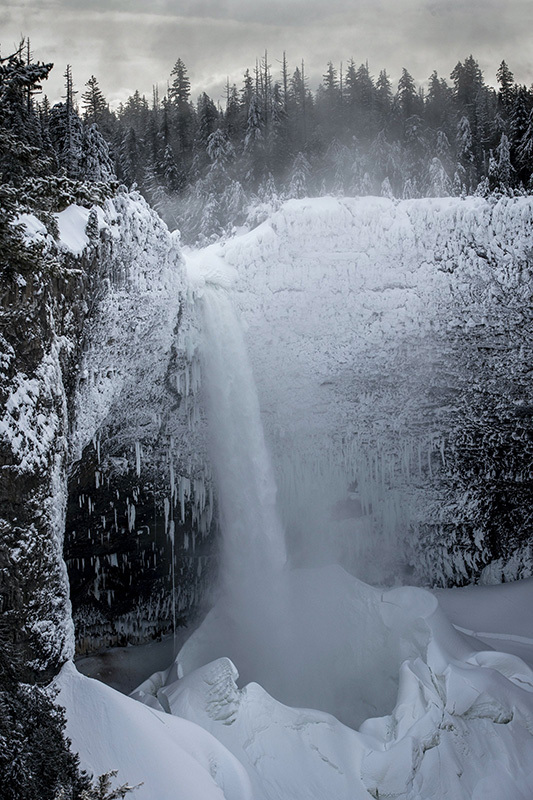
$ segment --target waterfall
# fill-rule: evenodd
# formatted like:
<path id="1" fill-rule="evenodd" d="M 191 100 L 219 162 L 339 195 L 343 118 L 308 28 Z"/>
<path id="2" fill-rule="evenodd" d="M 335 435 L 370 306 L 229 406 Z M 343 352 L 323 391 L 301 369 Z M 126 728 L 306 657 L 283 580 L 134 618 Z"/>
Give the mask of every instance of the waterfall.
<path id="1" fill-rule="evenodd" d="M 204 341 L 204 384 L 206 389 L 210 436 L 210 447 L 218 490 L 219 508 L 222 529 L 221 578 L 224 591 L 233 595 L 242 581 L 252 579 L 256 586 L 280 571 L 286 560 L 284 534 L 276 506 L 276 486 L 270 458 L 265 442 L 256 387 L 243 336 L 241 325 L 227 290 L 219 286 L 207 285 L 202 298 Z"/>
<path id="2" fill-rule="evenodd" d="M 287 648 L 289 603 L 286 592 L 286 555 L 284 533 L 277 509 L 275 479 L 264 435 L 258 398 L 241 326 L 228 291 L 218 284 L 205 283 L 197 300 L 202 318 L 203 344 L 202 348 L 203 382 L 209 428 L 209 448 L 216 486 L 221 533 L 219 583 L 212 627 L 203 625 L 181 650 L 178 660 L 185 671 L 198 661 L 203 663 L 227 655 L 236 663 L 243 681 L 254 680 L 274 689 L 272 681 L 284 673 L 283 662 Z"/>

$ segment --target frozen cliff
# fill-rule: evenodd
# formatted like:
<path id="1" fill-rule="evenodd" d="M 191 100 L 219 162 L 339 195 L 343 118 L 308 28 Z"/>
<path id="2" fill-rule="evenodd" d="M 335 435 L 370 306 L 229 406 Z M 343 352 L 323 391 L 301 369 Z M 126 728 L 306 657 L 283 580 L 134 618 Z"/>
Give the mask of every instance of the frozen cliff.
<path id="1" fill-rule="evenodd" d="M 30 275 L 14 274 L 2 295 L 2 416 L 0 423 L 2 469 L 0 587 L 7 637 L 13 640 L 30 676 L 51 674 L 75 652 L 69 582 L 79 650 L 120 642 L 142 640 L 171 630 L 194 607 L 202 590 L 208 558 L 201 555 L 201 543 L 208 539 L 212 528 L 212 495 L 201 436 L 195 434 L 197 372 L 194 359 L 194 326 L 187 312 L 183 262 L 178 241 L 138 194 L 119 194 L 97 207 L 70 206 L 55 215 L 55 237 L 35 216 L 21 216 L 28 241 L 44 245 L 44 255 Z"/>
<path id="2" fill-rule="evenodd" d="M 341 562 L 361 577 L 379 582 L 418 581 L 428 585 L 509 579 L 531 575 L 531 476 L 533 423 L 531 377 L 533 320 L 532 301 L 532 198 L 470 199 L 430 199 L 398 202 L 380 198 L 291 200 L 255 230 L 204 251 L 205 257 L 218 256 L 237 272 L 236 297 L 244 320 L 268 438 L 274 455 L 281 507 L 294 563 Z"/>

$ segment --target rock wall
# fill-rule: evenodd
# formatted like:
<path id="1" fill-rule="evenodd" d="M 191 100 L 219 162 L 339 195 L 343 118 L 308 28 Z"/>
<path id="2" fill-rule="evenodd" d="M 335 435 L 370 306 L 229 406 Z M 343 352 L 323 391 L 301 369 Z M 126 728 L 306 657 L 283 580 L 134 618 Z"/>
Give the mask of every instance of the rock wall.
<path id="1" fill-rule="evenodd" d="M 202 596 L 212 560 L 213 498 L 205 456 L 201 416 L 196 403 L 199 373 L 195 357 L 195 327 L 189 311 L 179 242 L 138 194 L 119 194 L 99 208 L 70 207 L 55 216 L 60 234 L 54 238 L 35 217 L 24 217 L 28 240 L 44 243 L 45 255 L 30 276 L 15 275 L 2 294 L 2 362 L 1 389 L 4 412 L 0 423 L 1 495 L 0 586 L 3 638 L 15 644 L 25 666 L 25 679 L 45 679 L 76 651 L 85 652 L 111 644 L 141 641 L 164 634 L 190 617 Z"/>
<path id="2" fill-rule="evenodd" d="M 530 197 L 489 199 L 479 197 L 393 201 L 382 198 L 330 198 L 291 200 L 254 231 L 211 249 L 237 271 L 236 294 L 244 321 L 267 432 L 274 455 L 280 501 L 293 559 L 298 563 L 340 562 L 364 580 L 438 585 L 507 580 L 532 575 L 533 397 L 531 366 L 533 358 L 533 203 Z"/>
<path id="3" fill-rule="evenodd" d="M 202 419 L 197 401 L 199 369 L 195 353 L 197 333 L 188 301 L 178 238 L 171 236 L 159 217 L 139 199 L 117 200 L 101 226 L 95 257 L 107 272 L 97 282 L 105 288 L 88 320 L 71 433 L 72 453 L 66 526 L 65 555 L 69 571 L 78 654 L 111 645 L 141 642 L 166 633 L 189 620 L 204 592 L 212 564 L 213 498 L 206 458 Z"/>

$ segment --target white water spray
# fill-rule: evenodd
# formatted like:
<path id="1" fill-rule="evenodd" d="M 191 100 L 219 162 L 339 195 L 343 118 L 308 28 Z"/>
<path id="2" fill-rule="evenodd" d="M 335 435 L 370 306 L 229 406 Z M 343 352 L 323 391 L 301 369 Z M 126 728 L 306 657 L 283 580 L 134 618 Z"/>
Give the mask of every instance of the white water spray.
<path id="1" fill-rule="evenodd" d="M 234 592 L 236 581 L 241 581 L 243 566 L 264 575 L 280 572 L 286 560 L 284 534 L 276 506 L 276 487 L 269 455 L 265 443 L 256 388 L 243 337 L 241 326 L 227 291 L 221 287 L 207 286 L 202 300 L 205 339 L 204 362 L 204 377 L 208 400 L 212 458 L 216 472 L 221 520 L 223 528 L 222 577 L 226 591 Z"/>

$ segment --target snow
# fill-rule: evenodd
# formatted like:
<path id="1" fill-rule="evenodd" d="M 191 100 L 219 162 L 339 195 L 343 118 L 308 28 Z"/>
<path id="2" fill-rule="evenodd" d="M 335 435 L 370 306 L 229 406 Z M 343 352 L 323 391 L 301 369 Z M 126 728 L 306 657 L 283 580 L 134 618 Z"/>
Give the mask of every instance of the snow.
<path id="1" fill-rule="evenodd" d="M 220 611 L 207 620 L 183 648 L 174 666 L 144 682 L 132 695 L 150 706 L 198 723 L 223 743 L 245 766 L 252 782 L 254 800 L 276 800 L 333 797 L 337 800 L 380 797 L 426 800 L 489 798 L 528 798 L 533 790 L 533 773 L 530 766 L 533 753 L 533 671 L 516 656 L 478 648 L 479 644 L 455 631 L 433 594 L 410 586 L 384 591 L 367 586 L 335 566 L 317 570 L 301 570 L 292 575 L 292 611 L 296 609 L 295 642 L 285 642 L 283 657 L 299 707 L 284 705 L 253 681 L 239 689 L 237 668 L 222 654 L 225 642 L 218 641 L 219 656 L 205 665 L 220 626 Z M 360 714 L 358 730 L 323 712 L 311 709 L 336 691 L 339 710 L 358 705 Z M 515 587 L 515 595 L 525 609 L 531 588 L 523 583 Z M 480 624 L 490 627 L 490 608 Z M 382 716 L 371 715 L 372 705 Z M 461 618 L 458 600 L 455 617 Z M 250 643 L 242 642 L 243 654 Z M 487 784 L 487 774 L 496 779 Z"/>
<path id="2" fill-rule="evenodd" d="M 212 736 L 193 723 L 173 717 L 141 705 L 99 682 L 82 676 L 69 661 L 55 680 L 60 691 L 57 702 L 66 708 L 68 722 L 66 731 L 75 752 L 81 753 L 83 767 L 96 776 L 118 768 L 117 783 L 142 784 L 131 794 L 132 800 L 170 800 L 176 797 L 192 800 L 252 800 L 246 773 L 235 758 Z"/>
<path id="3" fill-rule="evenodd" d="M 436 595 L 448 618 L 462 630 L 492 648 L 517 655 L 533 668 L 533 616 L 531 612 L 533 605 L 533 578 L 494 586 L 478 586 L 436 591 Z"/>
<path id="4" fill-rule="evenodd" d="M 410 531 L 427 522 L 453 522 L 453 508 L 443 509 L 439 480 L 447 455 L 445 444 L 459 416 L 453 402 L 476 385 L 481 392 L 486 376 L 475 376 L 460 362 L 458 332 L 494 330 L 494 338 L 514 324 L 513 310 L 505 311 L 506 298 L 500 302 L 500 322 L 495 316 L 499 304 L 487 294 L 496 287 L 518 299 L 530 290 L 530 281 L 519 278 L 532 244 L 532 198 L 502 198 L 497 204 L 479 197 L 395 201 L 384 198 L 322 198 L 289 200 L 265 222 L 248 233 L 201 251 L 194 258 L 222 261 L 228 270 L 235 270 L 234 293 L 243 324 L 279 490 L 280 509 L 293 557 L 308 565 L 341 560 L 352 571 L 374 582 L 389 581 L 406 570 L 404 543 Z M 419 581 L 446 580 L 441 565 L 416 557 Z M 347 511 L 348 491 L 354 495 L 350 514 L 336 513 L 341 506 Z M 459 562 L 450 569 L 462 574 Z M 476 547 L 482 554 L 483 540 Z"/>
<path id="5" fill-rule="evenodd" d="M 99 228 L 108 231 L 113 243 L 110 262 L 104 266 L 110 275 L 105 281 L 106 289 L 89 328 L 89 339 L 80 368 L 81 381 L 76 404 L 76 423 L 71 445 L 74 458 L 79 457 L 122 394 L 131 393 L 137 386 L 146 401 L 147 383 L 156 384 L 166 369 L 173 343 L 180 298 L 184 290 L 183 269 L 179 248 L 166 227 L 145 202 L 133 193 L 108 200 L 103 209 L 99 209 Z M 71 206 L 58 216 L 67 214 L 63 230 L 69 238 L 72 253 L 86 239 L 83 224 L 85 209 Z M 132 400 L 131 394 L 126 401 L 130 406 L 139 404 L 139 399 Z M 141 381 L 139 373 L 151 372 L 150 378 Z M 135 461 L 140 466 L 138 453 Z"/>
<path id="6" fill-rule="evenodd" d="M 405 495 L 397 475 L 423 477 L 421 463 L 433 470 L 432 454 L 442 461 L 442 432 L 437 425 L 416 435 L 421 418 L 417 400 L 441 352 L 432 337 L 458 323 L 450 312 L 449 295 L 481 277 L 475 249 L 496 255 L 505 278 L 505 251 L 523 257 L 529 243 L 523 227 L 532 217 L 529 199 L 492 206 L 481 198 L 394 202 L 384 198 L 348 199 L 292 200 L 253 232 L 188 256 L 189 299 L 206 317 L 208 352 L 203 361 L 213 380 L 208 404 L 211 421 L 229 441 L 212 447 L 223 513 L 227 573 L 214 606 L 168 668 L 151 675 L 127 698 L 81 676 L 68 664 L 59 677 L 60 701 L 67 707 L 68 731 L 84 767 L 96 773 L 119 767 L 119 780 L 144 783 L 136 797 L 251 798 L 255 800 L 366 800 L 370 797 L 403 800 L 528 800 L 533 792 L 533 699 L 531 582 L 432 593 L 414 586 L 373 587 L 332 561 L 336 560 L 372 579 L 398 548 L 398 530 L 412 521 L 416 486 Z M 244 346 L 226 303 L 228 287 L 235 292 L 257 381 L 263 421 L 273 446 L 283 513 L 293 539 L 292 568 L 275 557 L 264 581 L 263 537 L 277 528 L 272 482 Z M 355 416 L 352 395 L 364 378 L 379 381 L 390 369 L 394 380 L 363 438 L 359 430 L 377 403 L 366 384 Z M 191 328 L 178 343 L 191 354 L 199 346 Z M 331 528 L 345 548 L 322 545 Z M 239 427 L 231 418 L 232 410 L 247 419 Z M 294 529 L 301 529 L 300 550 L 294 547 Z M 253 516 L 240 518 L 248 499 Z M 195 370 L 182 376 L 188 385 Z M 188 490 L 180 478 L 179 495 Z"/>
<path id="7" fill-rule="evenodd" d="M 61 249 L 69 251 L 75 255 L 80 255 L 88 244 L 88 238 L 85 231 L 89 217 L 90 209 L 73 204 L 55 215 L 58 224 L 59 234 L 59 242 Z"/>
<path id="8" fill-rule="evenodd" d="M 42 241 L 46 240 L 48 234 L 45 226 L 35 215 L 25 213 L 17 215 L 16 224 L 21 224 L 24 228 L 24 234 L 28 243 Z"/>
<path id="9" fill-rule="evenodd" d="M 137 713 L 136 702 L 95 681 L 83 678 L 68 664 L 59 677 L 60 701 L 67 709 L 69 735 L 82 758 L 82 766 L 96 773 L 119 768 L 118 780 L 145 784 L 133 797 L 173 797 L 169 784 L 185 798 L 252 797 L 256 800 L 327 798 L 354 800 L 379 796 L 412 800 L 472 800 L 530 800 L 533 783 L 533 673 L 519 658 L 480 647 L 479 643 L 456 632 L 442 611 L 452 605 L 454 622 L 473 624 L 473 613 L 480 628 L 532 632 L 526 615 L 531 603 L 531 580 L 503 586 L 437 591 L 435 596 L 410 586 L 381 593 L 334 567 L 323 570 L 301 570 L 295 578 L 308 647 L 295 674 L 296 682 L 305 680 L 326 646 L 316 626 L 315 611 L 326 604 L 326 615 L 337 642 L 351 641 L 357 669 L 353 685 L 366 696 L 369 687 L 375 699 L 385 690 L 391 707 L 382 717 L 369 717 L 355 731 L 325 712 L 283 705 L 253 681 L 242 687 L 232 662 L 223 656 L 195 669 L 185 666 L 186 647 L 175 665 L 145 681 L 134 694 L 151 715 Z M 240 794 L 214 794 L 198 766 L 183 758 L 182 748 L 197 755 L 215 747 L 211 738 L 199 740 L 197 727 L 172 729 L 173 722 L 182 727 L 186 719 L 201 726 L 221 743 L 217 763 L 225 763 L 227 747 L 247 771 L 253 788 Z M 340 654 L 334 649 L 321 687 L 325 694 L 334 678 Z M 287 669 L 296 670 L 287 652 Z M 500 611 L 496 626 L 492 615 L 495 609 Z M 370 624 L 365 624 L 362 615 L 370 616 Z M 178 681 L 178 671 L 187 673 Z"/>

